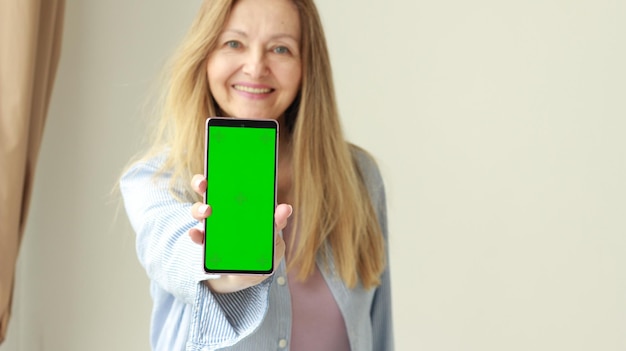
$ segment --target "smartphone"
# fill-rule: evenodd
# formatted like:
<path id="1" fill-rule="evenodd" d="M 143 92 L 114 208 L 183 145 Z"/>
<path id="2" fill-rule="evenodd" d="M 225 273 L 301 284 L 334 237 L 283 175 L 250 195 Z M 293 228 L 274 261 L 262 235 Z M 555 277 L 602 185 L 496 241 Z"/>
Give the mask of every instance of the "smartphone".
<path id="1" fill-rule="evenodd" d="M 212 117 L 206 120 L 205 175 L 207 182 L 205 200 L 211 207 L 212 213 L 205 221 L 204 260 L 204 269 L 206 273 L 217 274 L 271 274 L 274 269 L 274 237 L 275 233 L 274 214 L 276 206 L 277 164 L 279 126 L 275 120 Z"/>

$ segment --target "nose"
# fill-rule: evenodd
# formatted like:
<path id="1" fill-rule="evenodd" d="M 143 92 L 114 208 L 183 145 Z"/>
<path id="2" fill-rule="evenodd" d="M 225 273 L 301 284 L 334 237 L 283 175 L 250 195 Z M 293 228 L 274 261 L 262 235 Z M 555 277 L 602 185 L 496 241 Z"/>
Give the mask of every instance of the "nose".
<path id="1" fill-rule="evenodd" d="M 249 50 L 246 56 L 245 61 L 243 67 L 243 73 L 251 77 L 256 79 L 264 77 L 268 72 L 268 68 L 267 64 L 264 50 L 260 49 L 253 50 Z"/>

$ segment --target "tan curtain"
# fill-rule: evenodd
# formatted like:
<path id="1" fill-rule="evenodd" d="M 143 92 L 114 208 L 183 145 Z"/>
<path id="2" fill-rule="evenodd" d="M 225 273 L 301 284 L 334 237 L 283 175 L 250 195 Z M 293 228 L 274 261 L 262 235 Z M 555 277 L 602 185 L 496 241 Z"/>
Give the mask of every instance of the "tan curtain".
<path id="1" fill-rule="evenodd" d="M 4 341 L 11 310 L 11 304 L 17 256 L 26 221 L 35 168 L 60 51 L 64 8 L 64 0 L 0 0 L 0 344 Z"/>

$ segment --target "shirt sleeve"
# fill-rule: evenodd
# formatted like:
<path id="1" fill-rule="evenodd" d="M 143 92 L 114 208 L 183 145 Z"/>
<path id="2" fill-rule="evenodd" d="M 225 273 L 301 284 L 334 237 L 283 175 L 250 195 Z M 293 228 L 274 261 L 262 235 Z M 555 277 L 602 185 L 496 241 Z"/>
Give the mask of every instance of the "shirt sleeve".
<path id="1" fill-rule="evenodd" d="M 160 162 L 158 158 L 134 164 L 123 176 L 120 181 L 120 188 L 129 220 L 136 233 L 136 247 L 138 258 L 151 280 L 174 297 L 192 306 L 193 313 L 189 332 L 187 350 L 204 350 L 224 347 L 232 345 L 251 333 L 261 324 L 268 307 L 268 297 L 271 277 L 259 285 L 231 294 L 213 294 L 202 281 L 202 246 L 192 242 L 187 231 L 199 223 L 191 215 L 192 203 L 179 201 L 173 197 L 168 188 L 170 176 L 168 172 L 158 173 Z"/>
<path id="2" fill-rule="evenodd" d="M 373 335 L 373 350 L 390 351 L 394 350 L 393 323 L 392 317 L 391 290 L 391 281 L 390 276 L 388 234 L 385 194 L 381 179 L 379 192 L 378 196 L 377 209 L 379 220 L 385 239 L 386 267 L 381 277 L 381 284 L 376 290 L 373 300 L 371 310 L 371 315 Z"/>
<path id="3" fill-rule="evenodd" d="M 389 256 L 389 245 L 386 202 L 386 197 L 383 179 L 377 165 L 373 158 L 363 151 L 357 151 L 356 156 L 359 167 L 361 171 L 380 224 L 385 241 L 385 247 L 386 267 L 381 277 L 381 284 L 376 288 L 370 312 L 372 326 L 373 350 L 388 351 L 394 350 L 394 342 L 392 312 L 392 301 Z"/>

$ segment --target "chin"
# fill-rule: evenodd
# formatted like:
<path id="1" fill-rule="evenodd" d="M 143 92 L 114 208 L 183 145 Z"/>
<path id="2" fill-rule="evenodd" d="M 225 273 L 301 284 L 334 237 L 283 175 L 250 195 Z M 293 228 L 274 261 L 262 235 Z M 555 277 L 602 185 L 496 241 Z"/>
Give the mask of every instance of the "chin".
<path id="1" fill-rule="evenodd" d="M 271 119 L 276 120 L 280 117 L 275 116 L 272 114 L 260 112 L 248 111 L 250 112 L 244 112 L 233 115 L 238 118 L 255 119 Z"/>

